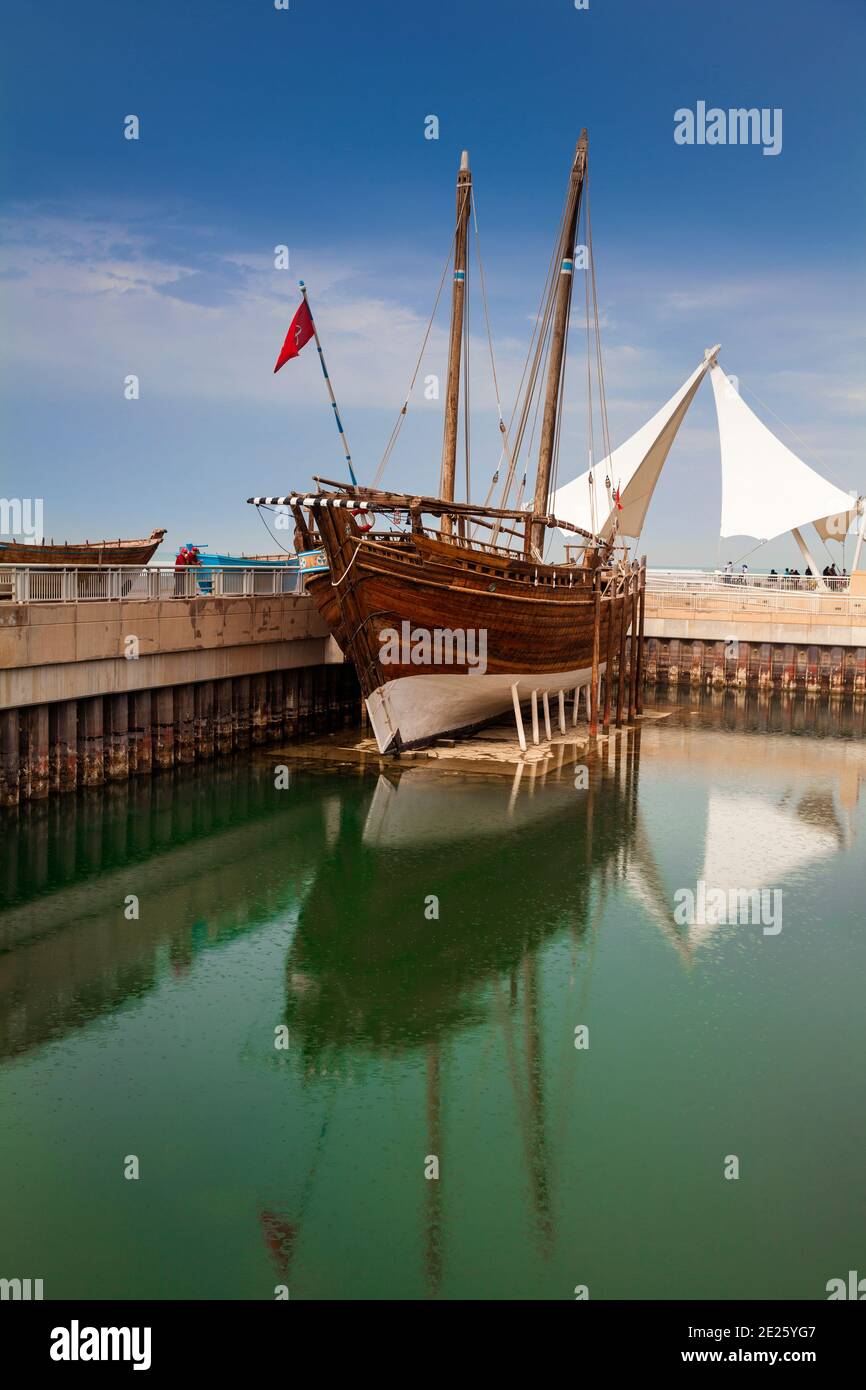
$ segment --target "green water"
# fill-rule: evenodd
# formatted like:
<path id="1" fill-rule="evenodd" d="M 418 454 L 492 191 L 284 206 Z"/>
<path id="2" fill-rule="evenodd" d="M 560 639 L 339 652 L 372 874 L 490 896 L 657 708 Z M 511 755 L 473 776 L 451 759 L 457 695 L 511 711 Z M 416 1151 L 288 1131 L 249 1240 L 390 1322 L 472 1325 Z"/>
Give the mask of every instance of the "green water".
<path id="1" fill-rule="evenodd" d="M 449 776 L 412 763 L 400 777 L 331 766 L 293 767 L 289 789 L 274 789 L 274 753 L 29 808 L 0 820 L 0 1276 L 43 1278 L 46 1298 L 269 1298 L 284 1284 L 293 1298 L 569 1298 L 584 1284 L 591 1298 L 824 1298 L 828 1279 L 866 1268 L 864 1053 L 864 781 L 866 754 L 861 713 L 723 695 L 685 702 L 589 762 L 589 790 L 576 790 L 568 762 L 532 778 Z M 675 924 L 674 893 L 699 881 L 783 890 L 783 926 Z M 139 898 L 139 920 L 123 916 L 129 894 Z M 439 1158 L 439 1180 L 424 1177 L 428 1155 Z M 123 1177 L 127 1155 L 139 1161 L 138 1180 Z M 725 1179 L 728 1155 L 739 1158 L 740 1178 Z M 588 1026 L 589 1048 L 574 1048 L 577 1026 Z"/>

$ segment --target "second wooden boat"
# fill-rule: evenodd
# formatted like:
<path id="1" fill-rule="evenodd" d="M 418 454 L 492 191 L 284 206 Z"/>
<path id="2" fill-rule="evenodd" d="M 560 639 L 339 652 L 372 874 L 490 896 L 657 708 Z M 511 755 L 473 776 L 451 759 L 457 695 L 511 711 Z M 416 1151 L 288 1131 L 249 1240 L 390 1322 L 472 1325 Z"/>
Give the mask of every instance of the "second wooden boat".
<path id="1" fill-rule="evenodd" d="M 0 564 L 78 566 L 119 566 L 123 565 L 142 566 L 147 565 L 162 542 L 166 533 L 165 529 L 153 530 L 148 539 L 102 541 L 74 543 L 53 543 L 0 542 Z"/>

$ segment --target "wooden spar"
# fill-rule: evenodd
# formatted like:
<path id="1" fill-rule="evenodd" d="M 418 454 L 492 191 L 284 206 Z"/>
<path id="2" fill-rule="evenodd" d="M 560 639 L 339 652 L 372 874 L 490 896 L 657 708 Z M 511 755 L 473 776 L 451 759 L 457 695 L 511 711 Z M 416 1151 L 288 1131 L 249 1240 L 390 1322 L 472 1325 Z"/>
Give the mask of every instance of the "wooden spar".
<path id="1" fill-rule="evenodd" d="M 596 738 L 598 732 L 599 683 L 601 591 L 601 574 L 598 570 L 594 577 L 594 608 L 590 700 L 589 735 Z"/>
<path id="2" fill-rule="evenodd" d="M 468 152 L 463 150 L 457 178 L 456 203 L 456 221 L 451 322 L 440 489 L 440 497 L 448 502 L 454 500 L 462 339 L 467 266 L 468 229 L 471 203 L 471 176 Z M 446 535 L 452 534 L 452 518 L 443 514 L 441 521 L 441 532 Z"/>
<path id="3" fill-rule="evenodd" d="M 637 573 L 633 573 L 632 577 L 630 607 L 630 617 L 631 631 L 629 657 L 628 690 L 628 720 L 630 724 L 635 722 L 636 714 L 637 659 L 638 641 L 638 591 L 639 577 Z"/>
<path id="4" fill-rule="evenodd" d="M 559 271 L 551 339 L 545 405 L 542 425 L 533 510 L 537 513 L 547 512 L 552 469 L 566 333 L 573 286 L 573 256 L 581 199 L 585 176 L 588 142 L 587 132 L 584 128 L 578 141 L 570 177 L 559 252 Z M 531 544 L 539 553 L 543 544 L 543 527 L 533 522 Z"/>
<path id="5" fill-rule="evenodd" d="M 625 690 L 625 655 L 629 581 L 628 574 L 623 579 L 621 596 L 618 601 L 619 629 L 618 678 L 615 724 L 617 728 L 622 727 Z"/>
<path id="6" fill-rule="evenodd" d="M 645 602 L 646 574 L 646 556 L 644 555 L 641 560 L 639 599 L 638 643 L 637 648 L 636 709 L 638 715 L 642 714 L 643 706 L 643 672 L 644 650 Z"/>
<path id="7" fill-rule="evenodd" d="M 344 451 L 345 458 L 352 484 L 357 486 L 357 479 L 354 472 L 348 441 L 342 423 L 331 382 L 326 366 L 315 322 L 311 311 L 306 287 L 304 281 L 299 281 L 299 286 L 308 309 L 315 339 L 321 367 L 332 407 L 336 424 Z"/>
<path id="8" fill-rule="evenodd" d="M 543 527 L 555 527 L 571 532 L 597 544 L 603 544 L 588 532 L 571 523 L 548 514 L 537 516 L 520 509 L 504 509 L 457 502 L 443 502 L 442 499 L 379 491 L 361 487 L 350 488 L 335 482 L 328 485 L 339 489 L 339 493 L 317 492 L 301 492 L 279 496 L 254 496 L 246 499 L 248 504 L 256 506 L 310 506 L 317 505 L 363 511 L 385 513 L 396 509 L 435 516 L 466 517 L 474 524 L 480 517 L 488 517 L 537 522 Z M 605 554 L 610 550 L 609 544 L 604 544 Z M 328 480 L 313 479 L 321 483 Z"/>

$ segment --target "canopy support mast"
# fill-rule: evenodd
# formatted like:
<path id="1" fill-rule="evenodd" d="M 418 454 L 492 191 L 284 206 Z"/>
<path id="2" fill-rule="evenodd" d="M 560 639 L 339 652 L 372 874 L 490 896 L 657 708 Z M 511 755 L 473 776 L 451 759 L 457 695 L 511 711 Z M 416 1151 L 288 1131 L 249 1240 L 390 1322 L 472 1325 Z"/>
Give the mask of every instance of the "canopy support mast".
<path id="1" fill-rule="evenodd" d="M 812 557 L 804 539 L 799 529 L 794 526 L 791 533 L 799 546 L 805 562 L 811 571 L 812 576 L 814 577 L 818 588 L 826 592 L 827 587 L 815 561 Z"/>
<path id="2" fill-rule="evenodd" d="M 858 569 L 859 564 L 864 541 L 866 537 L 866 500 L 861 499 L 862 513 L 861 525 L 860 526 L 853 560 L 851 574 L 855 573 Z"/>

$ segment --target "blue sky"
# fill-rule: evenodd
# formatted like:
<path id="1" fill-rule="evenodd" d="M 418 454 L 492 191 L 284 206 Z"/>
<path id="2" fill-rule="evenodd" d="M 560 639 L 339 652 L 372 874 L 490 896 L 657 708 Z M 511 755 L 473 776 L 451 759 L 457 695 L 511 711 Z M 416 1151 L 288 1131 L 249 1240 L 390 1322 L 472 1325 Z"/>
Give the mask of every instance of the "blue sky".
<path id="1" fill-rule="evenodd" d="M 306 279 L 361 478 L 371 480 L 406 389 L 452 233 L 455 170 L 463 146 L 471 153 L 499 374 L 510 409 L 552 242 L 575 138 L 589 127 L 593 217 L 613 444 L 620 442 L 676 390 L 712 342 L 723 343 L 722 362 L 808 444 L 781 436 L 841 486 L 866 489 L 864 345 L 864 50 L 866 9 L 861 0 L 735 0 L 713 7 L 682 0 L 595 0 L 582 12 L 571 1 L 405 4 L 293 0 L 287 13 L 268 0 L 211 0 L 66 3 L 44 0 L 7 14 L 0 145 L 3 237 L 0 495 L 44 497 L 46 533 L 59 537 L 136 534 L 167 524 L 171 543 L 192 539 L 220 550 L 267 547 L 267 536 L 245 496 L 306 485 L 313 471 L 342 477 L 337 438 L 312 349 L 274 378 L 272 366 L 295 305 L 297 278 Z M 704 385 L 672 451 L 643 536 L 652 563 L 716 563 L 720 482 L 712 393 Z M 673 113 L 702 99 L 710 105 L 783 108 L 783 151 L 773 158 L 754 147 L 677 146 Z M 434 489 L 441 445 L 441 405 L 418 394 L 385 480 L 396 488 Z M 472 363 L 475 494 L 484 496 L 499 441 L 477 292 Z M 559 464 L 562 480 L 586 466 L 581 354 L 575 351 Z M 446 317 L 440 312 L 423 372 L 444 372 Z M 768 563 L 795 562 L 783 542 L 762 552 Z M 127 114 L 141 118 L 140 140 L 122 138 Z M 290 246 L 290 270 L 274 269 L 274 246 Z M 126 375 L 140 376 L 140 400 L 123 398 Z M 439 117 L 439 140 L 423 138 L 427 115 Z M 751 546 L 725 542 L 723 560 Z"/>

